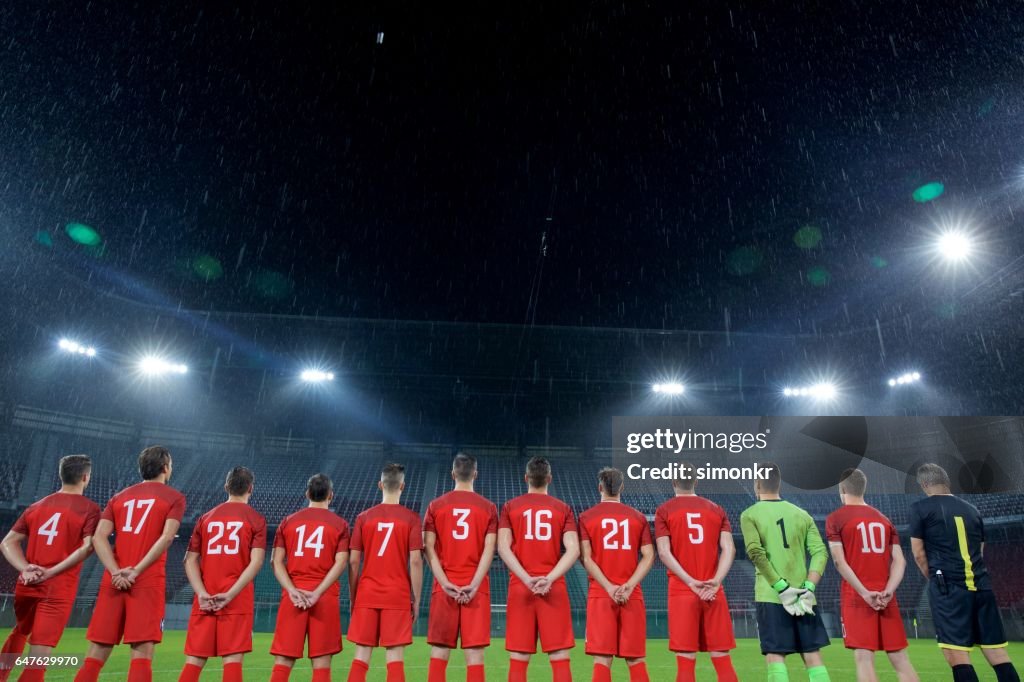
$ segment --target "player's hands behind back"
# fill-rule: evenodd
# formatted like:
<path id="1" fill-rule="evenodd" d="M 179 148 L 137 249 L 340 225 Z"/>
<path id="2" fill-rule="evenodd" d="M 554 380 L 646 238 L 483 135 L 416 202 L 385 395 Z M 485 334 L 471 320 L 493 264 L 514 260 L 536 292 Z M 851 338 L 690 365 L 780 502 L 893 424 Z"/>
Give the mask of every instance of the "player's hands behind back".
<path id="1" fill-rule="evenodd" d="M 37 584 L 46 579 L 46 570 L 39 566 L 34 564 L 28 564 L 25 570 L 20 573 L 18 580 L 20 582 L 24 585 L 32 585 Z"/>
<path id="2" fill-rule="evenodd" d="M 802 616 L 813 612 L 813 610 L 808 611 L 802 598 L 804 594 L 809 591 L 789 586 L 777 594 L 783 607 L 791 616 Z"/>

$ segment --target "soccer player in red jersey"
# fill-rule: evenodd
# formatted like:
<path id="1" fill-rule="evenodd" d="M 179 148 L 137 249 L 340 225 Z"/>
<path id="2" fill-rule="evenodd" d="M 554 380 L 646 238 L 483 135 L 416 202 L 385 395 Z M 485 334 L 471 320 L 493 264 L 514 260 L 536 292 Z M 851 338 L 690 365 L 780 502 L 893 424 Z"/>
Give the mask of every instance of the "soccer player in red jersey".
<path id="1" fill-rule="evenodd" d="M 247 504 L 253 491 L 254 475 L 246 467 L 235 467 L 227 474 L 224 487 L 229 499 L 198 518 L 185 558 L 185 571 L 195 595 L 185 642 L 186 661 L 178 682 L 197 682 L 208 658 L 218 656 L 223 658 L 222 679 L 226 682 L 242 682 L 242 665 L 244 654 L 252 651 L 252 634 L 254 618 L 254 588 L 252 583 L 265 559 L 267 538 L 265 518 Z"/>
<path id="2" fill-rule="evenodd" d="M 474 492 L 474 481 L 478 475 L 476 459 L 460 452 L 454 459 L 451 475 L 455 482 L 454 490 L 431 502 L 427 510 L 424 523 L 426 553 L 434 575 L 434 583 L 428 625 L 428 641 L 432 646 L 428 682 L 445 682 L 447 665 L 451 650 L 457 646 L 460 636 L 467 666 L 467 682 L 484 682 L 484 649 L 490 644 L 491 610 L 488 574 L 495 552 L 498 519 L 496 505 Z"/>
<path id="3" fill-rule="evenodd" d="M 382 492 L 382 503 L 364 511 L 357 518 L 354 525 L 349 563 L 349 582 L 352 595 L 352 612 L 347 638 L 357 646 L 348 678 L 349 682 L 365 682 L 373 647 L 386 648 L 387 682 L 404 682 L 404 648 L 412 642 L 412 627 L 419 610 L 423 578 L 422 531 L 419 515 L 399 504 L 404 484 L 404 465 L 391 463 L 383 468 L 378 486 Z"/>
<path id="4" fill-rule="evenodd" d="M 276 656 L 270 682 L 286 682 L 297 659 L 301 658 L 307 641 L 313 682 L 330 682 L 332 657 L 342 650 L 342 633 L 339 602 L 339 578 L 347 566 L 349 549 L 349 527 L 346 521 L 329 509 L 333 496 L 333 486 L 329 477 L 321 473 L 313 476 L 307 481 L 306 496 L 309 502 L 307 507 L 285 518 L 277 528 L 272 556 L 273 571 L 283 589 L 270 653 Z"/>
<path id="5" fill-rule="evenodd" d="M 583 564 L 590 577 L 587 612 L 586 653 L 594 657 L 593 682 L 611 682 L 611 664 L 615 656 L 626 659 L 631 682 L 650 682 L 645 663 L 646 647 L 646 612 L 640 584 L 654 564 L 654 549 L 648 520 L 644 515 L 619 501 L 625 477 L 619 469 L 605 468 L 598 473 L 598 488 L 602 502 L 580 514 L 579 527 Z"/>
<path id="6" fill-rule="evenodd" d="M 121 491 L 113 496 L 102 513 L 94 538 L 94 547 L 98 558 L 106 568 L 86 636 L 91 643 L 83 666 L 75 677 L 76 682 L 95 682 L 113 647 L 123 641 L 131 646 L 131 659 L 127 682 L 149 682 L 152 678 L 152 660 L 156 644 L 162 640 L 162 629 L 165 610 L 165 574 L 166 552 L 174 540 L 186 507 L 185 496 L 167 484 L 173 474 L 171 453 L 160 445 L 143 449 L 137 461 L 143 481 Z M 116 531 L 115 547 L 109 545 L 109 536 Z"/>
<path id="7" fill-rule="evenodd" d="M 563 578 L 579 557 L 579 544 L 576 521 L 572 509 L 562 501 L 550 496 L 547 491 L 552 479 L 550 463 L 544 458 L 534 457 L 527 464 L 525 478 L 529 492 L 509 501 L 502 507 L 498 535 L 498 552 L 511 572 L 507 602 L 507 625 L 506 648 L 510 653 L 509 682 L 525 682 L 530 658 L 536 652 L 538 636 L 543 651 L 549 655 L 554 682 L 571 682 L 570 652 L 574 645 L 569 595 Z"/>
<path id="8" fill-rule="evenodd" d="M 886 652 L 900 682 L 917 682 L 918 677 L 907 655 L 908 643 L 895 593 L 904 576 L 906 563 L 895 527 L 888 518 L 864 501 L 868 479 L 860 469 L 851 469 L 843 472 L 839 485 L 840 498 L 843 505 L 826 518 L 826 536 L 837 569 L 843 578 L 840 603 L 845 646 L 854 651 L 858 682 L 878 682 L 873 659 L 877 650 Z"/>
<path id="9" fill-rule="evenodd" d="M 729 653 L 736 645 L 731 618 L 722 582 L 732 566 L 736 553 L 729 520 L 722 507 L 695 494 L 696 480 L 693 464 L 682 463 L 679 476 L 673 480 L 674 496 L 656 509 L 655 532 L 659 557 L 668 569 L 669 583 L 668 599 L 669 647 L 677 656 L 677 682 L 694 682 L 697 651 L 709 651 L 719 682 L 736 682 L 737 678 Z"/>
<path id="10" fill-rule="evenodd" d="M 92 539 L 100 514 L 100 508 L 83 494 L 89 483 L 91 472 L 91 459 L 84 455 L 69 455 L 61 459 L 59 465 L 61 489 L 29 506 L 18 519 L 0 546 L 5 558 L 20 574 L 15 588 L 14 607 L 16 622 L 0 653 L 10 655 L 21 655 L 27 640 L 30 646 L 29 657 L 47 657 L 58 643 L 72 611 L 82 562 L 92 552 Z M 20 679 L 27 681 L 44 680 L 45 667 L 32 665 L 25 668 Z M 0 682 L 8 678 L 11 668 L 0 668 Z M 26 550 L 22 550 L 22 542 L 26 542 Z"/>

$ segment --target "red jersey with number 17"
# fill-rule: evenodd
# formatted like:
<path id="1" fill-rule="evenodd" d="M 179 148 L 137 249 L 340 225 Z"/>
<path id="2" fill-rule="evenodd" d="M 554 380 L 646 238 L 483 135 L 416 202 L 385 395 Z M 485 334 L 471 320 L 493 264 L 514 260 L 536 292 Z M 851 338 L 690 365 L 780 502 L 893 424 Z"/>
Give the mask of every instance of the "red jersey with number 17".
<path id="1" fill-rule="evenodd" d="M 868 590 L 879 591 L 884 589 L 888 581 L 892 555 L 892 546 L 899 543 L 898 533 L 891 521 L 876 509 L 868 505 L 843 505 L 826 518 L 826 535 L 828 543 L 838 543 L 842 545 L 846 561 L 862 583 Z M 850 598 L 857 596 L 851 585 L 844 579 L 841 589 L 842 598 Z"/>
<path id="2" fill-rule="evenodd" d="M 392 609 L 407 608 L 412 605 L 411 578 L 409 567 L 409 552 L 423 550 L 422 527 L 418 514 L 399 504 L 379 504 L 362 512 L 356 519 L 351 544 L 352 550 L 362 552 L 362 570 L 357 585 L 354 608 Z"/>
<path id="3" fill-rule="evenodd" d="M 297 589 L 314 590 L 334 566 L 337 553 L 349 551 L 350 539 L 348 522 L 327 508 L 307 507 L 286 517 L 279 525 L 274 540 L 274 547 L 285 552 L 285 562 L 288 575 Z M 324 594 L 331 597 L 339 595 L 339 586 L 336 580 Z"/>
<path id="4" fill-rule="evenodd" d="M 266 519 L 246 503 L 229 501 L 221 504 L 204 514 L 197 522 L 190 540 L 188 551 L 199 554 L 203 584 L 211 595 L 220 594 L 228 591 L 250 564 L 251 552 L 255 549 L 267 549 Z M 251 580 L 235 598 L 218 613 L 224 614 L 249 614 L 254 612 L 254 586 Z M 198 605 L 198 597 L 194 597 L 194 606 Z"/>
<path id="5" fill-rule="evenodd" d="M 432 501 L 428 507 L 424 520 L 424 531 L 436 534 L 435 549 L 449 581 L 459 586 L 468 585 L 474 577 L 484 551 L 487 535 L 497 533 L 498 519 L 496 506 L 484 497 L 472 491 L 453 490 Z M 480 590 L 487 591 L 489 584 L 486 574 Z"/>
<path id="6" fill-rule="evenodd" d="M 511 549 L 527 573 L 532 576 L 542 576 L 550 572 L 560 560 L 563 553 L 562 537 L 566 532 L 577 532 L 576 520 L 572 510 L 566 503 L 546 493 L 527 493 L 509 501 L 503 506 L 498 529 L 510 529 L 512 534 Z M 522 582 L 512 573 L 509 584 L 516 584 Z"/>
<path id="7" fill-rule="evenodd" d="M 36 502 L 27 508 L 18 519 L 11 530 L 27 537 L 25 556 L 29 563 L 48 568 L 60 563 L 81 546 L 85 538 L 93 534 L 99 519 L 100 509 L 96 503 L 82 495 L 56 492 Z M 19 581 L 14 589 L 17 596 L 45 597 L 57 600 L 69 600 L 75 597 L 81 567 L 81 563 L 51 579 L 35 585 L 24 585 Z"/>
<path id="8" fill-rule="evenodd" d="M 719 505 L 696 495 L 678 495 L 664 502 L 657 510 L 655 517 L 656 538 L 669 537 L 672 553 L 687 574 L 700 581 L 712 579 L 717 571 L 721 532 L 731 532 L 731 525 L 725 512 Z M 669 571 L 669 595 L 691 593 L 685 584 Z"/>
<path id="9" fill-rule="evenodd" d="M 141 561 L 161 536 L 167 520 L 181 521 L 186 507 L 186 500 L 183 494 L 166 484 L 156 481 L 145 481 L 124 489 L 113 496 L 102 513 L 101 519 L 110 521 L 114 524 L 115 541 L 114 552 L 117 563 L 122 568 L 134 566 Z M 135 588 L 154 587 L 164 588 L 166 556 L 166 551 L 136 579 Z M 110 572 L 104 571 L 102 585 L 108 587 L 112 586 Z"/>
<path id="10" fill-rule="evenodd" d="M 620 502 L 604 501 L 579 515 L 580 542 L 589 541 L 591 549 L 591 557 L 608 580 L 616 585 L 622 585 L 630 579 L 638 566 L 640 548 L 653 544 L 648 520 L 642 513 Z M 607 597 L 605 590 L 591 577 L 588 598 Z M 631 595 L 630 600 L 643 598 L 639 584 Z"/>

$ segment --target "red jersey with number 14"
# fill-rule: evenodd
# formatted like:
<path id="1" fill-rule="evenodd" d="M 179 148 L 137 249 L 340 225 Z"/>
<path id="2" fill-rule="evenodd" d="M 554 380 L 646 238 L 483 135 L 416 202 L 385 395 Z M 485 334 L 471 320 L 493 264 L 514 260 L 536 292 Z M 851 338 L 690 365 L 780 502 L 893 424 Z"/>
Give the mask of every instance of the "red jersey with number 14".
<path id="1" fill-rule="evenodd" d="M 220 594 L 228 591 L 250 564 L 252 549 L 267 549 L 266 519 L 247 504 L 242 502 L 224 502 L 205 514 L 197 521 L 187 551 L 200 554 L 200 567 L 203 583 L 210 595 Z M 254 586 L 251 580 L 235 598 L 218 613 L 224 614 L 249 614 L 254 612 Z M 194 597 L 194 606 L 198 601 L 198 597 Z"/>
<path id="2" fill-rule="evenodd" d="M 142 560 L 161 536 L 167 520 L 181 521 L 186 507 L 186 500 L 183 494 L 166 484 L 156 481 L 145 481 L 124 489 L 112 497 L 100 517 L 114 524 L 115 541 L 114 552 L 117 563 L 122 568 L 134 566 Z M 164 587 L 166 552 L 165 552 L 136 579 L 135 587 Z M 105 571 L 102 585 L 108 587 L 112 586 L 110 573 Z"/>
<path id="3" fill-rule="evenodd" d="M 528 493 L 507 501 L 502 510 L 498 529 L 510 529 L 512 533 L 511 549 L 526 572 L 532 576 L 543 576 L 550 572 L 560 560 L 563 553 L 562 537 L 567 532 L 577 532 L 576 520 L 572 510 L 565 502 L 545 493 Z M 511 573 L 510 584 L 520 583 L 518 577 Z M 564 576 L 559 581 L 564 581 Z"/>
<path id="4" fill-rule="evenodd" d="M 468 585 L 474 577 L 484 551 L 487 535 L 497 533 L 498 519 L 496 506 L 478 493 L 468 491 L 455 490 L 441 496 L 430 503 L 424 518 L 424 531 L 436 534 L 435 549 L 449 581 L 459 586 Z M 488 586 L 486 574 L 480 589 L 486 591 Z"/>
<path id="5" fill-rule="evenodd" d="M 350 543 L 349 526 L 344 519 L 328 509 L 308 507 L 286 517 L 279 525 L 274 540 L 274 547 L 285 552 L 286 571 L 297 589 L 311 590 L 317 587 L 334 565 L 338 553 L 348 551 Z M 324 594 L 336 597 L 340 591 L 336 580 Z"/>
<path id="6" fill-rule="evenodd" d="M 731 532 L 731 525 L 725 512 L 719 505 L 696 495 L 678 495 L 664 502 L 657 510 L 655 517 L 656 538 L 669 537 L 672 553 L 687 574 L 700 581 L 713 579 L 718 567 L 721 532 Z M 674 595 L 692 592 L 669 570 L 669 594 Z"/>
<path id="7" fill-rule="evenodd" d="M 826 535 L 828 543 L 841 543 L 847 563 L 864 586 L 871 591 L 883 591 L 888 581 L 892 555 L 892 546 L 899 543 L 897 531 L 889 519 L 870 505 L 844 505 L 826 518 Z M 843 580 L 840 594 L 845 598 L 857 597 L 851 585 Z"/>
<path id="8" fill-rule="evenodd" d="M 25 510 L 13 526 L 12 531 L 27 536 L 25 556 L 29 563 L 48 568 L 60 563 L 81 546 L 85 538 L 94 534 L 101 510 L 96 503 L 82 495 L 56 492 L 34 503 Z M 18 581 L 14 592 L 20 596 L 46 597 L 58 600 L 69 600 L 75 597 L 81 567 L 81 563 L 51 579 L 35 585 L 24 585 Z"/>
<path id="9" fill-rule="evenodd" d="M 620 502 L 603 501 L 579 515 L 580 542 L 589 541 L 592 558 L 606 578 L 615 585 L 622 585 L 630 579 L 638 566 L 640 548 L 653 544 L 649 524 L 646 517 L 638 511 Z M 605 591 L 591 576 L 590 581 L 589 598 L 608 596 Z M 643 596 L 639 584 L 629 599 L 638 599 Z"/>
<path id="10" fill-rule="evenodd" d="M 423 550 L 422 529 L 418 514 L 403 506 L 396 504 L 379 504 L 362 512 L 357 518 L 354 527 L 351 546 L 353 550 L 362 552 L 362 570 L 357 586 L 354 608 L 393 609 L 410 607 L 412 603 L 411 578 L 409 567 L 409 552 Z"/>

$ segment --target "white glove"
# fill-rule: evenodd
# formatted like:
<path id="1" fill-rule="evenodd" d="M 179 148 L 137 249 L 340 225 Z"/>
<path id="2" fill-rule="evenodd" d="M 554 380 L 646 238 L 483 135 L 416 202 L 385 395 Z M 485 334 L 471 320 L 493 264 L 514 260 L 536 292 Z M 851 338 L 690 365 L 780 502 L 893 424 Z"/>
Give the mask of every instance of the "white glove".
<path id="1" fill-rule="evenodd" d="M 802 598 L 808 591 L 788 586 L 778 594 L 781 604 L 788 613 L 793 616 L 801 616 L 807 613 Z"/>
<path id="2" fill-rule="evenodd" d="M 803 608 L 805 615 L 814 615 L 814 608 L 816 605 L 816 598 L 814 592 L 806 589 L 799 597 L 799 601 Z"/>

